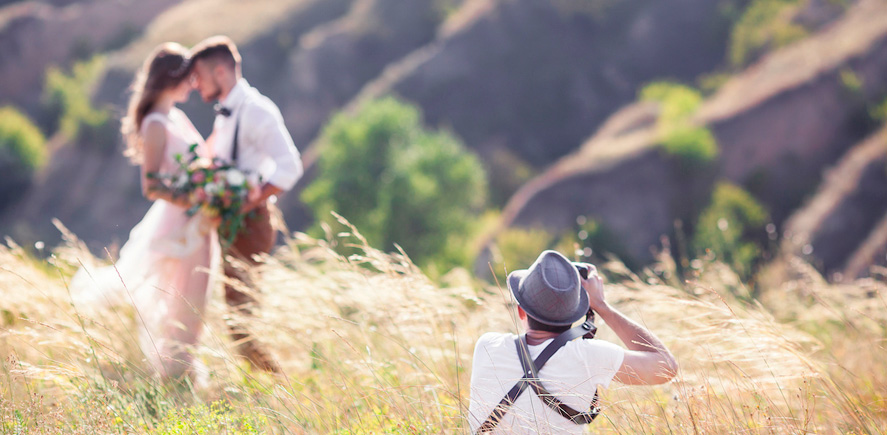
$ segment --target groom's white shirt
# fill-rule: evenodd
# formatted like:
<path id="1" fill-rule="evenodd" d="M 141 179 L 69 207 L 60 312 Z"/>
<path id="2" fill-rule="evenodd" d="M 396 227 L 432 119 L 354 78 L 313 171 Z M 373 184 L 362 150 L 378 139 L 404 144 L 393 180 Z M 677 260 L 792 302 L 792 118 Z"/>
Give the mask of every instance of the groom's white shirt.
<path id="1" fill-rule="evenodd" d="M 214 134 L 213 145 L 215 156 L 230 161 L 232 157 L 235 126 L 239 121 L 237 167 L 249 174 L 256 174 L 263 183 L 267 182 L 285 191 L 291 189 L 303 174 L 303 169 L 300 156 L 284 124 L 282 116 L 277 106 L 269 99 L 250 86 L 242 77 L 220 104 L 231 111 L 231 115 L 226 117 L 221 115 L 216 116 L 213 129 Z"/>

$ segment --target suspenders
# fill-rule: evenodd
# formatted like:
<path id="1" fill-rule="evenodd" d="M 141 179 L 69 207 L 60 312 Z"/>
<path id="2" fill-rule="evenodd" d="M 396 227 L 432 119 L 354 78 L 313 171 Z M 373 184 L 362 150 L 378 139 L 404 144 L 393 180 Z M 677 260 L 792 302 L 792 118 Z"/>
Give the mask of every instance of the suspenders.
<path id="1" fill-rule="evenodd" d="M 235 125 L 234 136 L 233 138 L 231 159 L 232 163 L 236 165 L 238 157 L 238 153 L 239 143 L 238 139 L 239 127 L 240 114 L 238 110 L 237 117 L 235 121 Z"/>
<path id="2" fill-rule="evenodd" d="M 231 163 L 236 164 L 238 158 L 239 148 L 239 141 L 238 137 L 239 133 L 239 123 L 241 115 L 241 109 L 245 101 L 241 101 L 237 108 L 234 134 L 232 144 Z M 218 102 L 214 107 L 215 113 L 229 118 L 232 114 L 232 110 L 222 106 Z M 243 98 L 248 98 L 248 95 Z"/>
<path id="3" fill-rule="evenodd" d="M 583 412 L 578 411 L 565 404 L 550 393 L 542 384 L 538 376 L 538 372 L 550 358 L 555 353 L 568 342 L 581 336 L 592 339 L 597 328 L 592 324 L 593 312 L 584 323 L 560 334 L 546 347 L 535 361 L 531 359 L 529 352 L 525 334 L 515 340 L 517 351 L 523 370 L 524 375 L 497 405 L 489 416 L 477 430 L 477 434 L 491 432 L 502 419 L 516 400 L 529 387 L 548 406 L 554 410 L 560 415 L 576 424 L 589 424 L 600 413 L 597 391 L 593 397 L 589 411 Z"/>

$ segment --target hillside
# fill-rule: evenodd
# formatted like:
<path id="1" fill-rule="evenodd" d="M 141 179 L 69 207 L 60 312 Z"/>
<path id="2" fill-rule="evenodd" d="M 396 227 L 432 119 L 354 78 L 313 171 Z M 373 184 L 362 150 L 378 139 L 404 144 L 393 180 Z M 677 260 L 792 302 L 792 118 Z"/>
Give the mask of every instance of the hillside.
<path id="1" fill-rule="evenodd" d="M 435 42 L 388 67 L 385 73 L 367 87 L 360 98 L 371 98 L 393 93 L 422 107 L 427 123 L 449 127 L 483 158 L 491 175 L 494 199 L 503 203 L 527 178 L 518 173 L 539 171 L 574 149 L 616 109 L 634 98 L 638 86 L 662 76 L 691 81 L 702 73 L 713 69 L 724 59 L 728 24 L 716 1 L 684 0 L 667 4 L 653 0 L 592 7 L 580 1 L 540 2 L 529 0 L 473 1 L 448 23 Z"/>
<path id="2" fill-rule="evenodd" d="M 614 383 L 601 391 L 603 413 L 588 430 L 595 433 L 758 434 L 807 433 L 882 433 L 887 425 L 887 130 L 887 0 L 0 0 L 0 122 L 0 185 L 0 236 L 0 434 L 417 434 L 466 433 L 474 345 L 486 331 L 524 333 L 503 277 L 526 266 L 545 248 L 597 265 L 606 280 L 606 301 L 659 336 L 681 366 L 673 382 L 646 388 Z M 151 204 L 142 195 L 138 168 L 125 159 L 118 125 L 133 76 L 153 47 L 168 40 L 188 45 L 220 32 L 231 36 L 241 49 L 244 78 L 277 103 L 307 168 L 304 178 L 277 203 L 289 228 L 279 233 L 276 247 L 248 270 L 258 303 L 249 316 L 225 303 L 222 270 L 195 270 L 212 274 L 192 378 L 164 382 L 152 371 L 137 337 L 142 314 L 131 306 L 133 284 L 104 302 L 76 302 L 69 284 L 80 267 L 109 263 Z M 228 328 L 241 324 L 268 346 L 282 373 L 259 372 L 239 358 Z M 182 107 L 202 133 L 209 134 L 214 110 L 194 93 Z M 599 318 L 597 339 L 620 343 L 615 333 Z M 318 222 L 330 210 L 337 221 Z"/>
<path id="3" fill-rule="evenodd" d="M 545 227 L 555 233 L 573 228 L 577 216 L 584 215 L 600 220 L 620 238 L 631 257 L 645 263 L 653 258 L 653 251 L 660 246 L 660 235 L 673 233 L 676 218 L 692 222 L 692 212 L 705 202 L 714 180 L 724 179 L 743 185 L 767 206 L 774 222 L 779 228 L 792 212 L 819 183 L 824 170 L 873 129 L 866 108 L 883 100 L 887 90 L 887 5 L 880 1 L 861 1 L 841 19 L 817 35 L 768 55 L 724 84 L 719 91 L 703 102 L 693 119 L 697 125 L 709 127 L 721 148 L 716 165 L 694 175 L 686 173 L 658 146 L 657 111 L 647 103 L 631 106 L 615 116 L 598 134 L 585 143 L 580 151 L 564 158 L 515 194 L 503 212 L 505 225 Z M 859 85 L 847 84 L 851 76 Z"/>
<path id="4" fill-rule="evenodd" d="M 688 232 L 718 179 L 742 185 L 765 205 L 779 230 L 819 186 L 822 172 L 878 127 L 866 112 L 886 96 L 883 2 L 876 0 L 847 1 L 807 0 L 784 4 L 774 23 L 748 27 L 744 13 L 769 2 L 683 0 L 667 4 L 650 0 L 628 3 L 590 4 L 582 0 L 535 1 L 527 0 L 420 0 L 406 6 L 395 0 L 297 0 L 252 2 L 193 0 L 129 7 L 126 0 L 85 0 L 69 2 L 15 2 L 0 9 L 0 44 L 18 49 L 3 53 L 13 61 L 0 63 L 19 79 L 4 80 L 0 100 L 23 108 L 43 125 L 49 115 L 40 92 L 44 67 L 58 65 L 64 70 L 91 55 L 100 67 L 88 92 L 93 106 L 110 114 L 102 135 L 71 138 L 54 135 L 48 143 L 53 155 L 18 202 L 0 216 L 0 231 L 26 244 L 41 240 L 53 246 L 60 236 L 49 220 L 57 216 L 99 252 L 122 241 L 149 206 L 139 192 L 137 172 L 121 155 L 122 141 L 113 134 L 135 69 L 152 46 L 170 39 L 189 45 L 213 33 L 229 33 L 241 46 L 246 79 L 277 102 L 308 168 L 307 177 L 279 202 L 291 229 L 308 229 L 313 222 L 299 196 L 315 175 L 314 163 L 323 150 L 317 136 L 334 112 L 355 110 L 369 99 L 391 94 L 419 107 L 428 126 L 449 130 L 482 159 L 487 173 L 491 210 L 503 207 L 500 228 L 542 228 L 555 235 L 574 230 L 579 215 L 599 222 L 618 239 L 631 265 L 650 263 L 663 235 L 674 236 L 676 219 Z M 719 144 L 718 164 L 688 176 L 679 162 L 660 151 L 659 108 L 650 102 L 632 103 L 647 83 L 665 79 L 683 83 L 702 83 L 708 94 L 692 122 L 709 129 Z M 881 232 L 867 226 L 840 255 L 875 256 Z M 781 42 L 774 35 L 756 45 L 738 38 L 742 31 L 764 31 L 777 24 L 801 32 Z M 201 131 L 208 134 L 213 112 L 195 96 L 184 108 Z M 54 40 L 90 40 L 86 52 L 48 43 Z M 808 258 L 831 274 L 834 261 L 813 256 Z M 815 252 L 830 252 L 831 238 L 825 237 Z M 37 46 L 52 45 L 52 49 L 35 50 L 22 38 L 32 38 Z M 743 63 L 735 63 L 737 47 L 746 50 Z M 483 254 L 476 263 L 482 272 L 490 258 Z M 881 220 L 876 211 L 866 222 Z"/>
<path id="5" fill-rule="evenodd" d="M 409 9 L 389 0 L 334 1 L 298 0 L 287 2 L 268 2 L 268 7 L 251 3 L 249 7 L 191 0 L 168 9 L 146 28 L 142 36 L 124 49 L 110 54 L 95 94 L 96 104 L 109 104 L 119 112 L 127 99 L 126 90 L 144 54 L 161 41 L 176 40 L 188 45 L 215 33 L 227 33 L 240 44 L 244 60 L 244 76 L 266 94 L 275 96 L 297 145 L 305 152 L 305 144 L 311 140 L 331 113 L 354 95 L 387 64 L 430 40 L 440 16 L 432 1 L 413 2 Z M 13 212 L 0 219 L 19 240 L 58 240 L 58 235 L 47 219 L 34 219 L 38 216 L 53 216 L 65 220 L 96 249 L 125 237 L 126 231 L 147 211 L 147 202 L 138 195 L 137 171 L 119 154 L 122 144 L 100 144 L 76 142 L 62 147 L 53 157 L 50 164 L 37 178 L 34 187 Z M 208 134 L 212 115 L 211 107 L 194 98 L 185 108 L 196 125 Z M 307 218 L 300 208 L 297 195 L 292 193 L 285 208 L 292 225 L 304 228 Z M 76 194 L 58 194 L 72 184 L 95 200 Z M 236 26 L 236 32 L 226 30 L 248 16 L 252 26 Z"/>
<path id="6" fill-rule="evenodd" d="M 140 31 L 158 15 L 177 2 L 173 0 L 159 0 L 147 2 L 132 0 L 90 0 L 84 1 L 51 3 L 35 1 L 14 3 L 5 7 L 0 7 L 0 78 L 0 101 L 15 103 L 33 114 L 37 112 L 44 81 L 44 72 L 47 67 L 58 65 L 69 65 L 73 62 L 100 53 L 121 48 L 139 36 Z"/>
<path id="7" fill-rule="evenodd" d="M 837 164 L 826 173 L 822 185 L 813 197 L 786 222 L 782 251 L 787 255 L 803 257 L 831 273 L 835 273 L 837 280 L 852 280 L 867 272 L 871 265 L 887 265 L 887 259 L 884 254 L 887 249 L 887 240 L 884 235 L 884 220 L 887 215 L 887 134 L 887 127 L 882 129 L 851 149 Z"/>

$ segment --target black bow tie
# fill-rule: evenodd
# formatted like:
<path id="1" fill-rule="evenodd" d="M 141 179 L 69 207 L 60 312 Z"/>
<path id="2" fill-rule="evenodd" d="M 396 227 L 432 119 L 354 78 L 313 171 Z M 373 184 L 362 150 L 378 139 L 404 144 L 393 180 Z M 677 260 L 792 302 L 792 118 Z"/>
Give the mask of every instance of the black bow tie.
<path id="1" fill-rule="evenodd" d="M 214 106 L 214 110 L 216 115 L 220 115 L 226 117 L 230 116 L 232 113 L 230 109 L 222 106 L 221 104 L 217 104 L 215 105 Z"/>

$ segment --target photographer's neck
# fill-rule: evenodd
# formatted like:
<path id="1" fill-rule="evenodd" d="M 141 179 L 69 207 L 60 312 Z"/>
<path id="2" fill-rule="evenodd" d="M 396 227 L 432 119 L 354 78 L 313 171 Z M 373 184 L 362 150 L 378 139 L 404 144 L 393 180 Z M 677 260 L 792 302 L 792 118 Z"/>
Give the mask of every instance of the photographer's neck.
<path id="1" fill-rule="evenodd" d="M 528 345 L 537 345 L 542 343 L 550 339 L 557 337 L 559 333 L 529 329 L 527 332 L 527 341 Z"/>

